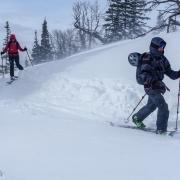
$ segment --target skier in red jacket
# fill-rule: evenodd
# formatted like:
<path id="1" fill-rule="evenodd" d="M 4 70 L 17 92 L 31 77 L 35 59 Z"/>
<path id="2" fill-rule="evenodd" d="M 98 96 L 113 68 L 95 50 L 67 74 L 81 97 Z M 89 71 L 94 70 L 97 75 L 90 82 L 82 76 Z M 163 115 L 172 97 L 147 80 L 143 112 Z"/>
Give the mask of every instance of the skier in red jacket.
<path id="1" fill-rule="evenodd" d="M 23 51 L 21 52 L 27 51 L 27 50 L 26 46 L 23 50 L 20 45 L 16 39 L 15 35 L 13 34 L 11 34 L 10 39 L 10 40 L 6 45 L 5 49 L 1 52 L 1 55 L 5 53 L 8 49 L 8 53 L 10 65 L 10 78 L 13 79 L 14 79 L 14 60 L 16 64 L 16 66 L 20 69 L 18 70 L 23 70 L 23 68 L 19 63 L 19 55 L 18 50 Z"/>

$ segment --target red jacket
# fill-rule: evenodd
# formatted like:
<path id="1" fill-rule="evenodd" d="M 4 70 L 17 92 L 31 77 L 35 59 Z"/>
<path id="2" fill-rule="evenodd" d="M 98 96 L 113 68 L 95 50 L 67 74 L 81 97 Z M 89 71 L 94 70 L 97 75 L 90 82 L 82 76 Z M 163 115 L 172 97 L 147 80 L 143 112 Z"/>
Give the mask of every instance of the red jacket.
<path id="1" fill-rule="evenodd" d="M 6 45 L 5 49 L 3 50 L 4 54 L 8 49 L 8 56 L 19 56 L 18 50 L 22 51 L 23 53 L 24 51 L 25 50 L 21 48 L 20 44 L 16 41 L 12 42 L 14 41 L 9 41 Z"/>

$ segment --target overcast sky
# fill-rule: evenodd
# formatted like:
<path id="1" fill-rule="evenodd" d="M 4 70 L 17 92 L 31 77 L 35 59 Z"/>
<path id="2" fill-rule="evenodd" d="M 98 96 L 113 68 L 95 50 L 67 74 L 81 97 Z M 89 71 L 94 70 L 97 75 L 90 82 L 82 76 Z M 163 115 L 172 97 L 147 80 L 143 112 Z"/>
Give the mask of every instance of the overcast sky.
<path id="1" fill-rule="evenodd" d="M 59 29 L 64 30 L 72 27 L 71 24 L 73 22 L 72 13 L 72 8 L 73 2 L 76 2 L 76 0 L 32 0 L 28 1 L 24 0 L 5 0 L 1 2 L 0 19 L 0 48 L 2 49 L 3 40 L 6 34 L 4 26 L 6 21 L 9 21 L 11 32 L 15 34 L 18 40 L 22 47 L 26 46 L 30 49 L 32 49 L 34 38 L 34 31 L 37 30 L 38 32 L 38 39 L 40 40 L 42 29 L 42 24 L 45 16 L 48 24 L 48 29 L 50 33 L 55 29 Z M 101 5 L 102 9 L 107 5 L 107 0 L 99 0 L 99 4 Z M 154 23 L 157 20 L 152 15 Z M 153 24 L 151 20 L 151 24 Z"/>

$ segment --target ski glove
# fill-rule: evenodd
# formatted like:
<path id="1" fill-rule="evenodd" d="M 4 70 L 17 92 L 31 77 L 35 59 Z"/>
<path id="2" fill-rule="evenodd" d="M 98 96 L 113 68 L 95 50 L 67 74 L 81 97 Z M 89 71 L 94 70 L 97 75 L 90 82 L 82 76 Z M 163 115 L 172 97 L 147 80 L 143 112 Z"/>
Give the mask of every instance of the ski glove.
<path id="1" fill-rule="evenodd" d="M 3 52 L 2 50 L 1 55 L 5 53 Z"/>
<path id="2" fill-rule="evenodd" d="M 25 46 L 24 51 L 27 51 L 27 48 Z"/>

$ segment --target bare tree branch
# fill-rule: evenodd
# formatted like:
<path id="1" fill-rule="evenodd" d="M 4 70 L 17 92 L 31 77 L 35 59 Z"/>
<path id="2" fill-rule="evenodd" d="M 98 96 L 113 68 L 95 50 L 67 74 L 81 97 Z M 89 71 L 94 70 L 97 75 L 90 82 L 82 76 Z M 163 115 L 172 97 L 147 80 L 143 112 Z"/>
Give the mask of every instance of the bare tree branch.
<path id="1" fill-rule="evenodd" d="M 146 35 L 151 32 L 162 28 L 168 26 L 168 24 L 163 24 L 165 25 L 162 25 L 158 27 L 154 27 L 145 33 L 142 34 L 131 39 L 134 39 L 145 36 Z"/>
<path id="2" fill-rule="evenodd" d="M 82 28 L 79 26 L 78 25 L 78 21 L 74 23 L 74 27 L 82 31 L 91 36 L 92 36 L 97 39 L 101 41 L 102 43 L 106 43 L 107 41 L 104 37 L 100 36 L 98 32 L 96 31 L 91 32 L 90 30 Z"/>
<path id="3" fill-rule="evenodd" d="M 163 10 L 161 9 L 162 12 L 161 16 L 164 17 L 164 20 L 166 23 L 160 26 L 151 28 L 150 30 L 145 33 L 140 35 L 134 38 L 136 38 L 144 36 L 149 33 L 155 30 L 156 30 L 167 27 L 167 33 L 171 32 L 170 31 L 170 28 L 174 26 L 180 26 L 180 21 L 179 23 L 176 19 L 176 17 L 180 16 L 180 0 L 152 0 L 148 2 L 147 2 L 146 6 L 149 6 L 148 9 L 153 10 L 155 9 L 162 4 L 166 5 L 165 9 Z"/>
<path id="4" fill-rule="evenodd" d="M 95 43 L 95 39 L 97 39 L 104 43 L 106 42 L 106 39 L 99 34 L 101 33 L 98 33 L 102 31 L 102 28 L 100 28 L 100 21 L 103 15 L 103 10 L 100 10 L 100 7 L 98 3 L 98 0 L 97 0 L 93 3 L 87 2 L 75 2 L 73 8 L 74 14 L 73 16 L 75 21 L 74 24 L 75 29 L 79 30 L 79 37 L 82 37 L 89 43 L 88 48 L 91 48 L 92 41 L 93 42 Z M 80 35 L 83 34 L 83 36 Z M 86 37 L 85 35 L 86 33 Z M 78 10 L 80 11 L 77 11 Z"/>

